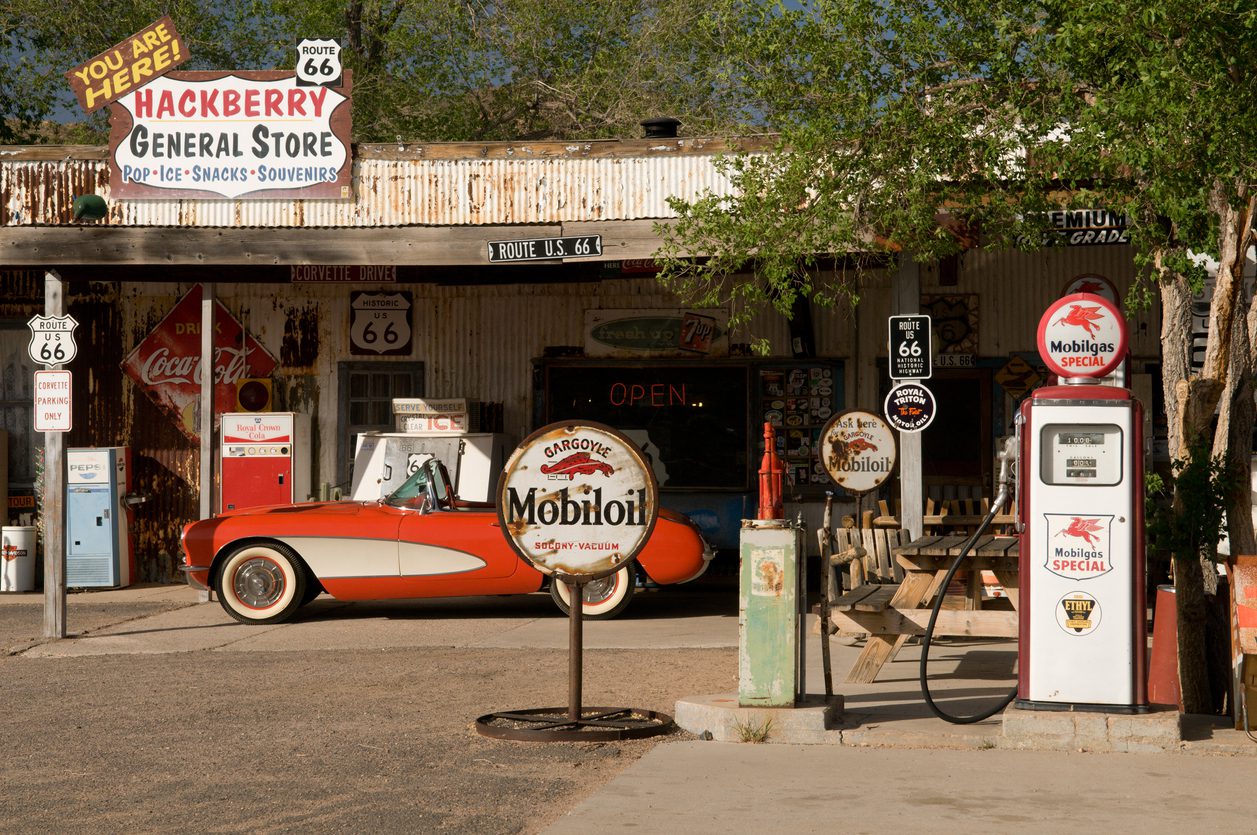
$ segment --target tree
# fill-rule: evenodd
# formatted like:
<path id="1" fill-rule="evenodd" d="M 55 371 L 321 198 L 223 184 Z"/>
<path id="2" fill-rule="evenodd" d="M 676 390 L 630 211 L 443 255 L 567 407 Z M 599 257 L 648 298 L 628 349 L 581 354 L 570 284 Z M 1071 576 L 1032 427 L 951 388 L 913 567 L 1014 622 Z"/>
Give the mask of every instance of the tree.
<path id="1" fill-rule="evenodd" d="M 930 261 L 975 245 L 999 248 L 1039 245 L 1047 208 L 1102 206 L 1126 214 L 1144 279 L 1127 304 L 1151 303 L 1159 294 L 1162 311 L 1163 378 L 1172 457 L 1185 460 L 1192 438 L 1208 432 L 1216 406 L 1223 404 L 1212 446 L 1236 471 L 1227 511 L 1233 553 L 1254 549 L 1248 489 L 1257 306 L 1240 278 L 1245 255 L 1253 243 L 1254 185 L 1257 171 L 1257 9 L 1243 0 L 1102 0 L 1084 4 L 1055 0 L 948 0 L 926 3 L 897 0 L 816 0 L 792 4 L 727 0 L 714 13 L 712 25 L 745 63 L 731 85 L 745 88 L 782 141 L 774 153 L 725 161 L 738 195 L 677 204 L 679 219 L 668 235 L 663 283 L 700 303 L 735 303 L 735 323 L 770 305 L 787 314 L 799 296 L 826 304 L 857 296 L 861 261 L 844 271 L 824 271 L 822 257 L 864 252 L 881 259 L 905 253 Z M 1180 634 L 1180 670 L 1186 711 L 1205 712 L 1211 705 L 1204 670 L 1205 575 L 1198 553 L 1186 548 L 1174 555 Z M 1194 254 L 1211 254 L 1219 263 L 1203 372 L 1193 375 L 1190 366 L 1190 294 L 1204 279 Z M 679 257 L 694 250 L 712 255 L 703 262 Z M 1187 513 L 1181 494 L 1175 493 L 1175 512 Z M 751 281 L 734 277 L 749 265 Z"/>
<path id="2" fill-rule="evenodd" d="M 0 17 L 4 63 L 19 72 L 21 88 L 0 78 L 0 123 L 8 126 L 0 141 L 38 141 L 40 122 L 51 115 L 79 119 L 61 73 L 169 12 L 193 58 L 180 69 L 265 69 L 293 67 L 296 42 L 305 37 L 333 37 L 342 41 L 344 64 L 354 71 L 354 134 L 357 141 L 584 139 L 640 135 L 640 120 L 665 114 L 681 118 L 688 132 L 702 134 L 739 125 L 740 103 L 715 70 L 727 60 L 722 47 L 699 22 L 707 15 L 707 4 L 698 0 L 372 0 L 226 0 L 215 4 L 139 2 L 123 13 L 81 0 L 12 0 Z M 108 130 L 104 114 L 86 120 L 85 138 L 102 142 Z"/>

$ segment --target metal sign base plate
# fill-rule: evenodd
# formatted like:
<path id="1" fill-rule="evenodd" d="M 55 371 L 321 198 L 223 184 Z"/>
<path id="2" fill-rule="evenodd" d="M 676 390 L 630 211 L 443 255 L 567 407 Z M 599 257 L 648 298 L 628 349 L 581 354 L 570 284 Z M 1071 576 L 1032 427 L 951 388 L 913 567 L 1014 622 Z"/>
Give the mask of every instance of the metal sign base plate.
<path id="1" fill-rule="evenodd" d="M 502 712 L 484 715 L 475 720 L 477 731 L 483 736 L 505 740 L 548 742 L 563 741 L 610 741 L 644 738 L 672 732 L 676 727 L 670 715 L 636 708 L 586 707 L 581 710 L 579 719 L 572 719 L 568 708 L 553 707 Z"/>

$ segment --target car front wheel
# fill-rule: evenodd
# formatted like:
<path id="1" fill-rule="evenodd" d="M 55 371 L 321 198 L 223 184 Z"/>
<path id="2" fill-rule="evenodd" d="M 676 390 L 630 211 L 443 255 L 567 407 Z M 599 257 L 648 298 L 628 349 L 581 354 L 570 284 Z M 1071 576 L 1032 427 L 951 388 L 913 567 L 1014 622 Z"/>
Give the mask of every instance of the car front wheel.
<path id="1" fill-rule="evenodd" d="M 582 616 L 589 619 L 600 620 L 610 619 L 621 613 L 628 605 L 634 593 L 635 581 L 632 566 L 624 566 L 613 574 L 584 584 L 582 592 L 583 604 Z M 552 598 L 564 614 L 569 614 L 570 594 L 568 585 L 555 577 L 551 582 L 550 589 Z"/>
<path id="2" fill-rule="evenodd" d="M 306 582 L 305 570 L 294 553 L 286 547 L 277 543 L 259 543 L 239 547 L 227 557 L 217 579 L 217 590 L 221 605 L 237 621 L 254 624 L 279 623 L 289 619 L 306 599 Z"/>

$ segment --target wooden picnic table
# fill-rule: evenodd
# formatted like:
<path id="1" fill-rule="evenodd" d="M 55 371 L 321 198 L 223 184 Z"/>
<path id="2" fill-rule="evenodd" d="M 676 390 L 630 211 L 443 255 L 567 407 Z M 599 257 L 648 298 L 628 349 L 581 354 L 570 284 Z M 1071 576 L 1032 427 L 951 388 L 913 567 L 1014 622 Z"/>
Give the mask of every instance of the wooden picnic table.
<path id="1" fill-rule="evenodd" d="M 895 550 L 896 561 L 904 570 L 903 581 L 897 584 L 865 584 L 831 603 L 831 619 L 837 630 L 869 634 L 865 646 L 847 678 L 849 682 L 872 683 L 883 666 L 891 660 L 910 636 L 923 634 L 928 624 L 933 598 L 940 592 L 946 573 L 969 537 L 964 535 L 924 536 Z M 984 570 L 993 572 L 1013 606 L 1012 611 L 981 609 L 981 584 L 972 582 L 965 587 L 965 609 L 943 609 L 936 622 L 934 635 L 1006 638 L 1018 637 L 1019 539 L 1012 536 L 982 536 L 967 556 L 965 567 L 975 577 Z"/>

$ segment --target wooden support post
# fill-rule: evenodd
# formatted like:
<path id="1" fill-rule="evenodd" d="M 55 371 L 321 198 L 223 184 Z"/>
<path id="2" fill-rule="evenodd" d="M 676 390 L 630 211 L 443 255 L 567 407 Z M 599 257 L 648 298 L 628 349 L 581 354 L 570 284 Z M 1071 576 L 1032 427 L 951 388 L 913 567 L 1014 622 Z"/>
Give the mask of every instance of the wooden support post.
<path id="1" fill-rule="evenodd" d="M 44 610 L 43 636 L 49 638 L 63 638 L 67 636 L 66 613 L 66 548 L 65 529 L 66 481 L 66 457 L 65 434 L 61 432 L 46 432 L 42 508 L 44 535 Z M 65 316 L 66 306 L 62 279 L 56 271 L 50 270 L 45 273 L 45 315 L 51 317 Z"/>
<path id="2" fill-rule="evenodd" d="M 214 348 L 213 339 L 216 301 L 215 284 L 206 282 L 202 287 L 201 336 L 201 362 L 199 438 L 200 442 L 199 515 L 202 520 L 213 516 L 214 432 Z"/>
<path id="3" fill-rule="evenodd" d="M 923 500 L 921 432 L 899 432 L 899 471 L 902 527 L 910 532 L 912 539 L 921 538 L 923 531 Z M 920 299 L 920 267 L 909 252 L 901 253 L 899 268 L 892 280 L 893 310 L 896 315 L 918 314 Z"/>

